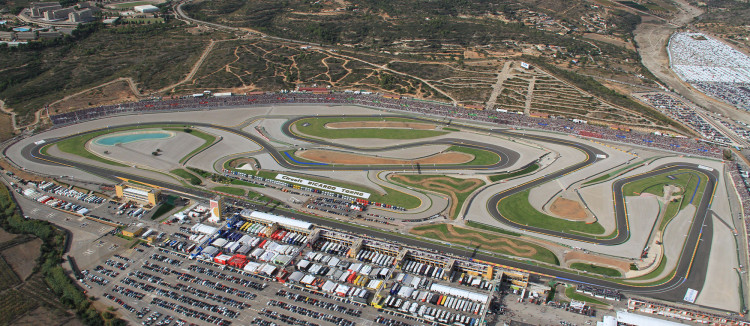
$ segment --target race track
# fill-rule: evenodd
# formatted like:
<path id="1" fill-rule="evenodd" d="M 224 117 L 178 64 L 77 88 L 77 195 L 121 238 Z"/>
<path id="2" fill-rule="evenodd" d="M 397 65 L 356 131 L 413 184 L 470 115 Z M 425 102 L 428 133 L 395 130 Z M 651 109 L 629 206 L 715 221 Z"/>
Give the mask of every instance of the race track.
<path id="1" fill-rule="evenodd" d="M 661 167 L 636 177 L 642 178 L 678 169 L 694 170 L 708 176 L 708 185 L 700 203 L 673 277 L 664 283 L 639 286 L 604 280 L 552 267 L 541 266 L 525 261 L 519 261 L 476 253 L 473 258 L 527 270 L 533 273 L 549 275 L 581 283 L 586 283 L 678 302 L 688 287 L 701 291 L 705 275 L 712 234 L 712 220 L 708 218 L 712 195 L 715 189 L 717 172 L 704 170 L 693 164 L 675 164 Z M 597 154 L 604 154 L 601 150 L 578 141 L 524 133 L 524 132 L 499 129 L 488 129 L 460 124 L 460 128 L 481 132 L 572 147 L 586 154 L 585 160 L 497 194 L 487 204 L 488 211 L 501 223 L 513 224 L 497 212 L 497 203 L 503 198 L 532 188 L 567 174 L 575 172 L 597 162 Z M 110 169 L 43 154 L 41 150 L 44 146 L 78 135 L 46 140 L 46 144 L 29 144 L 21 149 L 21 155 L 27 160 L 47 164 L 69 166 L 110 179 L 121 177 L 151 184 L 198 197 L 211 197 L 209 193 Z M 283 215 L 312 222 L 327 227 L 398 241 L 412 246 L 423 247 L 460 255 L 472 256 L 471 252 L 446 245 L 440 245 L 395 234 L 366 229 L 355 225 L 328 220 L 293 212 L 283 211 Z M 283 167 L 296 170 L 381 170 L 397 169 L 402 170 L 411 166 L 373 166 L 369 167 L 355 166 L 310 166 L 292 164 L 263 138 L 233 128 L 206 123 L 184 122 L 173 122 L 173 124 L 212 128 L 236 134 L 258 144 Z M 622 185 L 635 177 L 616 181 L 614 187 L 617 230 L 615 236 L 610 239 L 595 239 L 590 237 L 560 233 L 518 225 L 513 225 L 519 229 L 605 245 L 623 244 L 629 237 L 629 227 L 621 191 Z M 513 165 L 519 159 L 519 154 L 498 146 L 458 139 L 442 139 L 434 142 L 425 141 L 379 148 L 375 150 L 408 148 L 425 144 L 439 144 L 469 146 L 489 150 L 501 156 L 501 162 L 491 166 L 441 165 L 436 168 L 447 170 L 466 169 L 499 169 Z M 282 130 L 289 136 L 313 143 L 352 150 L 366 152 L 374 149 L 363 149 L 300 136 L 291 132 L 289 127 L 296 121 L 307 117 L 298 117 L 285 123 Z M 110 127 L 148 126 L 142 123 Z M 432 119 L 414 119 L 435 123 Z"/>

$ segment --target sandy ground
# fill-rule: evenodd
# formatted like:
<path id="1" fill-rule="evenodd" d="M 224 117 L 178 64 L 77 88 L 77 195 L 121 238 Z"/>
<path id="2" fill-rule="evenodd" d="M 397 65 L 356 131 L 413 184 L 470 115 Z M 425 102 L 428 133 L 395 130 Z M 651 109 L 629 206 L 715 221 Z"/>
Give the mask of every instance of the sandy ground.
<path id="1" fill-rule="evenodd" d="M 632 243 L 633 249 L 644 250 L 650 234 L 658 216 L 659 210 L 659 206 L 658 199 L 654 196 L 627 196 L 625 200 L 629 227 L 631 236 L 627 243 Z"/>
<path id="2" fill-rule="evenodd" d="M 421 123 L 399 122 L 395 121 L 362 121 L 358 122 L 333 122 L 325 124 L 325 128 L 330 129 L 349 129 L 372 128 L 408 129 L 423 130 L 432 130 L 436 129 L 436 125 L 433 124 Z"/>
<path id="3" fill-rule="evenodd" d="M 712 247 L 708 262 L 708 268 L 703 288 L 699 294 L 696 303 L 705 306 L 733 311 L 739 311 L 740 305 L 738 292 L 739 284 L 739 277 L 737 272 L 733 269 L 738 267 L 735 237 L 729 228 L 720 221 L 719 218 L 714 217 L 713 223 L 714 227 L 712 241 Z"/>
<path id="4" fill-rule="evenodd" d="M 0 229 L 0 243 L 1 243 L 12 240 L 13 239 L 18 236 L 17 234 L 13 234 L 6 231 L 2 229 Z"/>
<path id="5" fill-rule="evenodd" d="M 21 280 L 24 280 L 31 275 L 36 264 L 36 260 L 39 256 L 42 243 L 41 239 L 37 238 L 22 244 L 14 246 L 5 250 L 0 253 L 11 266 Z"/>
<path id="6" fill-rule="evenodd" d="M 737 260 L 737 239 L 742 244 L 741 229 L 738 229 L 740 236 L 734 236 L 731 229 L 744 228 L 743 221 L 732 218 L 732 212 L 729 207 L 728 201 L 720 200 L 714 200 L 710 209 L 714 212 L 713 221 L 714 231 L 706 278 L 703 288 L 699 294 L 696 303 L 703 305 L 726 310 L 738 311 L 740 306 L 738 290 L 739 280 L 735 269 L 742 263 Z M 727 186 L 725 178 L 719 178 L 715 198 L 728 198 Z M 744 251 L 740 251 L 740 255 L 744 255 Z M 734 197 L 734 189 L 732 194 Z M 746 274 L 742 274 L 745 278 Z"/>
<path id="7" fill-rule="evenodd" d="M 612 194 L 612 181 L 596 185 L 579 189 L 579 193 L 586 203 L 591 212 L 596 216 L 599 223 L 607 230 L 614 230 L 615 226 L 614 210 L 613 209 L 614 206 Z"/>
<path id="8" fill-rule="evenodd" d="M 260 145 L 236 134 L 215 129 L 209 128 L 198 128 L 202 131 L 221 137 L 221 141 L 209 147 L 186 162 L 187 166 L 199 168 L 208 171 L 213 171 L 215 162 L 220 158 L 226 156 L 236 156 L 243 153 L 247 153 L 249 155 L 261 149 Z"/>
<path id="9" fill-rule="evenodd" d="M 103 167 L 117 171 L 119 171 L 141 175 L 145 177 L 162 181 L 173 183 L 178 183 L 176 180 L 163 174 L 151 171 L 130 167 L 120 167 L 88 159 L 75 155 L 63 152 L 58 149 L 57 146 L 53 146 L 47 151 L 50 155 L 77 161 L 85 164 Z M 106 181 L 106 183 L 112 183 L 112 181 Z M 113 176 L 117 175 L 115 172 Z"/>
<path id="10" fill-rule="evenodd" d="M 582 204 L 577 201 L 572 200 L 560 197 L 557 197 L 550 206 L 550 212 L 558 216 L 571 220 L 578 221 L 582 221 L 587 219 L 587 214 Z"/>
<path id="11" fill-rule="evenodd" d="M 81 326 L 85 325 L 79 320 L 75 318 L 73 312 L 70 313 L 70 316 L 66 316 L 59 311 L 51 309 L 45 306 L 41 306 L 26 314 L 22 317 L 12 322 L 12 325 L 17 326 L 53 325 L 76 326 L 81 325 Z"/>
<path id="12" fill-rule="evenodd" d="M 282 132 L 282 126 L 289 119 L 273 118 L 263 118 L 253 122 L 241 130 L 258 136 L 258 131 L 254 128 L 257 126 L 263 128 L 271 141 L 277 141 L 288 144 L 294 144 L 303 147 L 307 147 L 311 145 L 311 143 L 305 142 L 288 136 Z"/>
<path id="13" fill-rule="evenodd" d="M 198 137 L 182 132 L 174 132 L 174 136 L 170 138 L 144 140 L 111 146 L 101 145 L 97 143 L 95 139 L 87 143 L 89 150 L 103 157 L 119 162 L 127 162 L 127 164 L 135 164 L 141 166 L 146 166 L 156 170 L 167 171 L 180 167 L 179 160 L 184 157 L 197 148 L 204 144 L 204 140 Z M 161 155 L 157 156 L 151 154 L 158 149 L 162 149 Z M 104 154 L 106 150 L 110 154 Z"/>
<path id="14" fill-rule="evenodd" d="M 663 242 L 664 254 L 667 259 L 666 267 L 663 273 L 653 279 L 658 279 L 670 274 L 678 262 L 679 257 L 683 249 L 684 244 L 691 225 L 691 221 L 695 212 L 695 207 L 691 205 L 688 205 L 669 223 L 662 238 Z"/>
<path id="15" fill-rule="evenodd" d="M 579 251 L 570 251 L 565 254 L 564 259 L 564 263 L 569 266 L 571 264 L 576 262 L 593 263 L 608 267 L 612 267 L 617 269 L 624 273 L 625 271 L 629 270 L 631 262 L 627 260 L 618 259 L 596 255 L 587 254 L 583 252 Z"/>
<path id="16" fill-rule="evenodd" d="M 12 123 L 12 119 L 10 115 L 4 113 L 0 113 L 0 141 L 2 141 L 12 137 L 13 128 Z"/>
<path id="17" fill-rule="evenodd" d="M 473 160 L 474 156 L 470 154 L 457 152 L 452 152 L 440 153 L 417 159 L 403 159 L 383 157 L 374 157 L 369 155 L 365 155 L 335 151 L 313 149 L 300 151 L 294 153 L 298 156 L 312 161 L 333 164 L 360 165 L 367 165 L 371 164 L 376 165 L 380 164 L 385 165 L 399 165 L 422 164 L 460 164 L 467 163 Z"/>
<path id="18" fill-rule="evenodd" d="M 552 164 L 542 170 L 542 173 L 547 174 L 562 169 L 586 159 L 585 154 L 580 151 L 569 147 L 549 144 L 544 144 L 554 151 L 551 156 L 558 158 Z M 532 189 L 529 194 L 529 200 L 533 207 L 540 211 L 544 211 L 544 205 L 552 199 L 556 195 L 565 189 L 567 186 L 562 179 L 566 177 L 562 177 Z"/>

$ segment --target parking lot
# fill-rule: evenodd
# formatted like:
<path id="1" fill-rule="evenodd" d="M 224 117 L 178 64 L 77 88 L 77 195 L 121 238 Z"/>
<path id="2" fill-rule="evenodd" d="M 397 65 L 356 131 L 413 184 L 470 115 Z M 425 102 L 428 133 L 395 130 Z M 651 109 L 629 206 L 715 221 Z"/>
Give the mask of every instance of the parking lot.
<path id="1" fill-rule="evenodd" d="M 218 325 L 241 324 L 266 325 L 270 323 L 296 325 L 336 325 L 373 324 L 380 315 L 407 324 L 407 319 L 380 312 L 375 308 L 343 298 L 257 276 L 209 262 L 189 259 L 184 255 L 168 250 L 144 245 L 111 258 L 98 267 L 83 272 L 87 275 L 85 282 L 92 294 L 101 296 L 110 301 L 124 317 L 133 323 L 146 325 L 191 324 L 199 325 L 209 323 Z"/>

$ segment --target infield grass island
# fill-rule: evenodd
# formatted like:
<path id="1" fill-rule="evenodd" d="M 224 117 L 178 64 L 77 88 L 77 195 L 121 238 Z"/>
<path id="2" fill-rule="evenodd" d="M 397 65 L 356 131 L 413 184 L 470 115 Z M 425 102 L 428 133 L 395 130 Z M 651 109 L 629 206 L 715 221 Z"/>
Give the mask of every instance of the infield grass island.
<path id="1" fill-rule="evenodd" d="M 664 230 L 669 222 L 683 209 L 690 203 L 700 202 L 704 194 L 708 178 L 705 174 L 690 170 L 676 170 L 627 183 L 623 185 L 622 192 L 624 196 L 638 196 L 645 193 L 652 194 L 659 197 L 664 197 L 664 187 L 670 185 L 679 187 L 679 190 L 670 194 L 674 197 L 677 196 L 680 198 L 675 198 L 667 203 L 665 210 L 664 217 L 660 223 L 659 229 Z"/>
<path id="2" fill-rule="evenodd" d="M 183 132 L 187 132 L 204 140 L 204 144 L 197 148 L 186 156 L 181 159 L 180 162 L 190 157 L 199 151 L 211 145 L 217 137 L 192 129 L 188 126 L 162 124 L 158 125 L 138 126 L 129 127 L 101 129 L 71 137 L 47 146 L 56 145 L 60 151 L 115 166 L 127 167 L 127 165 L 98 156 L 86 149 L 86 144 L 95 138 L 109 134 L 119 132 L 135 130 L 162 130 Z M 44 147 L 42 151 L 44 154 L 49 147 Z"/>
<path id="3" fill-rule="evenodd" d="M 302 134 L 313 137 L 327 139 L 360 138 L 387 139 L 417 139 L 434 137 L 449 134 L 446 131 L 399 128 L 390 128 L 386 127 L 380 128 L 359 128 L 355 127 L 347 128 L 338 128 L 334 129 L 325 127 L 330 123 L 342 123 L 371 122 L 375 121 L 408 123 L 413 124 L 433 124 L 431 123 L 408 118 L 392 117 L 320 117 L 318 118 L 307 118 L 296 121 L 293 126 Z"/>
<path id="4" fill-rule="evenodd" d="M 622 273 L 615 269 L 607 267 L 599 266 L 594 264 L 588 263 L 571 263 L 570 268 L 577 270 L 598 274 L 611 277 L 621 277 Z"/>
<path id="5" fill-rule="evenodd" d="M 477 189 L 486 184 L 482 180 L 473 178 L 467 179 L 463 179 L 440 175 L 424 175 L 402 174 L 392 174 L 389 179 L 403 185 L 409 186 L 430 191 L 433 191 L 448 195 L 451 201 L 450 212 L 450 218 L 455 219 L 459 213 L 467 197 Z"/>
<path id="6" fill-rule="evenodd" d="M 590 223 L 571 221 L 551 216 L 540 212 L 531 205 L 529 201 L 529 196 L 530 190 L 526 190 L 506 197 L 498 203 L 498 210 L 501 215 L 507 219 L 513 222 L 521 225 L 534 227 L 548 230 L 569 233 L 592 235 L 601 235 L 603 238 L 605 229 L 598 222 Z"/>

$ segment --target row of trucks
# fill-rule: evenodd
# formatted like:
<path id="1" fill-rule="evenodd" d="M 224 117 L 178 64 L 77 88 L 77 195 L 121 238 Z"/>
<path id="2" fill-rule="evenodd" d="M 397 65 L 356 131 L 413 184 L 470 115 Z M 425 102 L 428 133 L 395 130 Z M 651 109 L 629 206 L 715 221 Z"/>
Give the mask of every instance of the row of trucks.
<path id="1" fill-rule="evenodd" d="M 438 306 L 442 306 L 459 311 L 476 314 L 476 315 L 480 314 L 482 308 L 482 304 L 470 300 L 443 294 L 438 294 L 424 290 L 417 290 L 413 287 L 409 286 L 402 286 L 397 283 L 390 288 L 389 293 L 391 296 L 407 298 L 421 302 L 428 302 Z"/>
<path id="2" fill-rule="evenodd" d="M 66 187 L 55 184 L 51 182 L 42 181 L 37 187 L 41 190 L 76 199 L 83 202 L 97 204 L 103 203 L 105 199 L 101 197 L 95 195 L 91 195 Z"/>
<path id="3" fill-rule="evenodd" d="M 364 250 L 360 250 L 356 257 L 357 260 L 367 262 L 373 263 L 382 266 L 392 266 L 396 259 L 396 257 L 389 255 L 370 250 L 366 250 L 362 249 Z"/>
<path id="4" fill-rule="evenodd" d="M 289 231 L 285 230 L 277 230 L 272 234 L 270 238 L 277 241 L 284 243 L 291 244 L 299 246 L 307 242 L 308 237 L 303 234 Z"/>
<path id="5" fill-rule="evenodd" d="M 167 240 L 163 245 L 163 247 L 167 247 L 172 249 L 173 250 L 183 252 L 187 254 L 191 253 L 197 246 L 196 244 L 192 244 L 185 241 L 175 240 Z"/>
<path id="6" fill-rule="evenodd" d="M 445 269 L 443 268 L 424 263 L 419 262 L 411 260 L 406 260 L 403 264 L 402 270 L 406 271 L 406 272 L 419 275 L 426 276 L 438 279 L 443 279 L 445 275 Z"/>
<path id="7" fill-rule="evenodd" d="M 330 254 L 341 256 L 348 254 L 349 248 L 342 244 L 337 243 L 330 241 L 319 241 L 313 248 L 315 250 Z"/>
<path id="8" fill-rule="evenodd" d="M 464 272 L 459 272 L 454 270 L 451 274 L 450 279 L 451 281 L 456 282 L 460 284 L 474 287 L 485 290 L 489 290 L 492 286 L 491 282 L 486 280 L 481 277 L 475 276 L 470 275 Z"/>
<path id="9" fill-rule="evenodd" d="M 304 234 L 281 229 L 275 231 L 269 235 L 270 227 L 259 223 L 248 222 L 241 220 L 236 222 L 233 226 L 236 230 L 261 237 L 270 237 L 271 239 L 285 243 L 296 245 L 301 245 L 307 242 L 308 237 Z"/>
<path id="10" fill-rule="evenodd" d="M 57 199 L 53 197 L 46 195 L 42 195 L 35 200 L 42 204 L 44 204 L 51 207 L 74 212 L 80 215 L 84 215 L 90 212 L 88 209 L 82 206 L 71 203 L 61 199 Z"/>
<path id="11" fill-rule="evenodd" d="M 437 321 L 441 323 L 462 326 L 471 326 L 478 325 L 478 318 L 472 317 L 457 313 L 450 312 L 444 309 L 429 307 L 416 301 L 412 301 L 406 300 L 389 295 L 383 300 L 383 306 L 387 307 L 432 321 Z"/>

